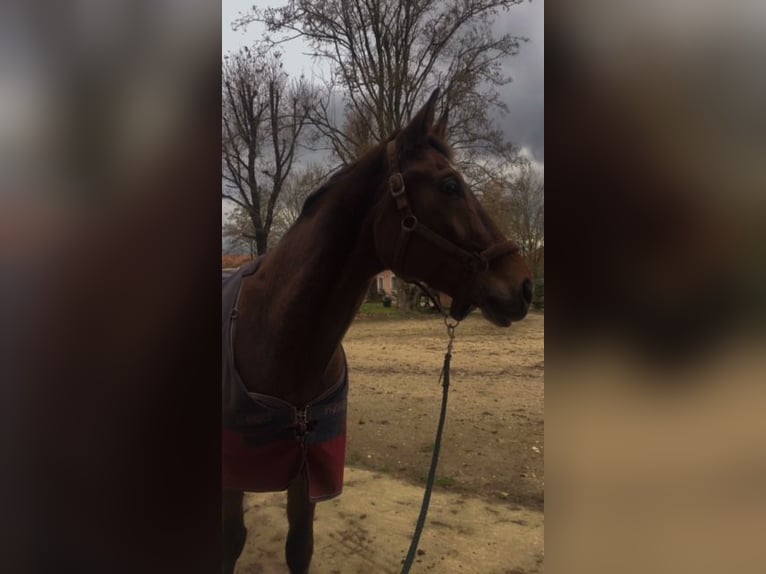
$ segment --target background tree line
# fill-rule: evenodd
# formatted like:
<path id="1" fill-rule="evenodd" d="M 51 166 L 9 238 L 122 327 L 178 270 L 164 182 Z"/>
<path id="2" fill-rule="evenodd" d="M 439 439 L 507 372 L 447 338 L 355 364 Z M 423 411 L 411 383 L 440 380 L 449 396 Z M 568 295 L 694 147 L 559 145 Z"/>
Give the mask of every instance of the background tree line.
<path id="1" fill-rule="evenodd" d="M 492 120 L 493 114 L 508 113 L 508 104 L 499 97 L 498 88 L 510 80 L 503 70 L 504 61 L 517 53 L 525 39 L 508 34 L 494 35 L 491 24 L 498 11 L 510 9 L 523 0 L 380 0 L 290 0 L 284 5 L 263 10 L 253 8 L 235 24 L 242 29 L 255 21 L 265 25 L 267 33 L 257 45 L 224 57 L 222 106 L 223 124 L 223 197 L 235 206 L 223 232 L 231 244 L 259 255 L 273 245 L 296 218 L 304 198 L 333 167 L 349 163 L 404 124 L 437 85 L 442 88 L 441 105 L 450 107 L 448 139 L 455 149 L 458 166 L 485 205 L 507 234 L 517 240 L 535 273 L 542 276 L 544 251 L 544 180 L 504 137 Z M 291 79 L 284 70 L 279 53 L 283 42 L 299 36 L 311 47 L 313 56 L 323 62 L 330 75 L 311 84 L 304 78 Z M 333 165 L 296 168 L 300 150 L 329 153 Z"/>

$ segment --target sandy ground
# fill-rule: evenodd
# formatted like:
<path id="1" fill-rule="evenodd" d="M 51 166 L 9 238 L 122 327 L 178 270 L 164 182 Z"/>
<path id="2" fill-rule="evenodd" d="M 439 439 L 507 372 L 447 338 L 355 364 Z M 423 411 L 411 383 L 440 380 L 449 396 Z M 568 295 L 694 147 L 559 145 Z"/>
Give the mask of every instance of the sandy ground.
<path id="1" fill-rule="evenodd" d="M 475 313 L 458 327 L 453 361 L 451 394 L 442 452 L 429 518 L 420 545 L 421 552 L 413 572 L 471 572 L 487 574 L 527 574 L 543 572 L 544 441 L 543 437 L 544 393 L 543 315 L 535 314 L 508 329 L 494 328 Z M 401 320 L 356 320 L 344 341 L 350 372 L 347 467 L 344 494 L 338 499 L 318 504 L 315 525 L 315 549 L 312 572 L 318 574 L 370 574 L 399 572 L 408 547 L 421 502 L 438 415 L 441 389 L 437 382 L 446 343 L 445 329 L 437 318 Z M 246 522 L 250 535 L 236 571 L 240 574 L 287 572 L 283 557 L 286 526 L 284 493 L 246 495 Z"/>

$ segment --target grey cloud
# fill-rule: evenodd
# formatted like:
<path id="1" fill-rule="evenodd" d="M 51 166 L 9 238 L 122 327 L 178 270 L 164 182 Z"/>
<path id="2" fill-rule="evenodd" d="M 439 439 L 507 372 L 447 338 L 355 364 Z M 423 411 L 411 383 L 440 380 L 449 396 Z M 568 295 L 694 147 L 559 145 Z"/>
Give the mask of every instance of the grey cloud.
<path id="1" fill-rule="evenodd" d="M 519 54 L 509 59 L 504 66 L 505 73 L 512 78 L 512 82 L 500 88 L 499 93 L 508 106 L 511 113 L 505 115 L 497 114 L 496 120 L 501 126 L 507 138 L 519 148 L 527 147 L 537 162 L 544 163 L 544 29 L 543 25 L 544 5 L 541 0 L 512 7 L 508 12 L 499 14 L 495 26 L 495 33 L 500 34 L 507 33 L 528 38 L 528 42 L 522 44 Z"/>

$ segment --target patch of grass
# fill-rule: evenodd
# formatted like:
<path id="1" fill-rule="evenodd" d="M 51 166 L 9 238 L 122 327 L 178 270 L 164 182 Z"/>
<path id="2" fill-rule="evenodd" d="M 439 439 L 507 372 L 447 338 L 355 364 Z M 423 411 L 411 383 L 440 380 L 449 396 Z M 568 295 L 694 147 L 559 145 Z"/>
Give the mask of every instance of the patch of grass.
<path id="1" fill-rule="evenodd" d="M 447 476 L 441 476 L 437 475 L 434 480 L 434 485 L 438 487 L 449 488 L 457 485 L 457 480 L 451 477 Z M 424 486 L 427 482 L 427 473 L 422 473 L 419 476 L 422 483 Z"/>
<path id="2" fill-rule="evenodd" d="M 442 487 L 448 488 L 453 486 L 456 484 L 456 480 L 450 477 L 446 476 L 437 476 L 435 479 L 435 485 Z"/>
<path id="3" fill-rule="evenodd" d="M 362 460 L 362 454 L 357 451 L 350 451 L 346 453 L 346 465 L 358 465 Z"/>
<path id="4" fill-rule="evenodd" d="M 384 307 L 382 302 L 364 302 L 358 312 L 358 317 L 365 318 L 381 319 L 386 318 L 399 318 L 403 315 L 397 311 L 393 306 L 389 307 Z"/>
<path id="5" fill-rule="evenodd" d="M 405 319 L 432 320 L 439 317 L 437 313 L 426 313 L 415 311 L 400 311 L 393 305 L 390 307 L 384 307 L 382 302 L 369 301 L 362 304 L 356 316 L 356 320 L 398 320 Z"/>

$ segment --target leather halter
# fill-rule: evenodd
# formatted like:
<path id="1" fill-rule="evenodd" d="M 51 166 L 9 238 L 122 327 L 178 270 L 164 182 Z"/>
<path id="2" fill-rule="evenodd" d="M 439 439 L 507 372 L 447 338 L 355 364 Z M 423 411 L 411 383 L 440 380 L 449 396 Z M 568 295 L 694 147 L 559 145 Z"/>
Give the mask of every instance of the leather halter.
<path id="1" fill-rule="evenodd" d="M 453 298 L 450 313 L 453 317 L 459 320 L 463 319 L 470 309 L 469 299 L 470 293 L 479 274 L 487 271 L 492 260 L 519 251 L 518 246 L 510 240 L 504 240 L 494 244 L 481 252 L 471 252 L 457 245 L 420 222 L 411 209 L 406 192 L 403 176 L 399 170 L 395 139 L 387 143 L 387 157 L 389 169 L 388 186 L 390 194 L 401 217 L 401 230 L 396 241 L 391 269 L 404 278 L 408 279 L 405 268 L 407 249 L 411 239 L 415 234 L 432 245 L 435 249 L 434 257 L 446 256 L 461 263 L 464 287 Z"/>

